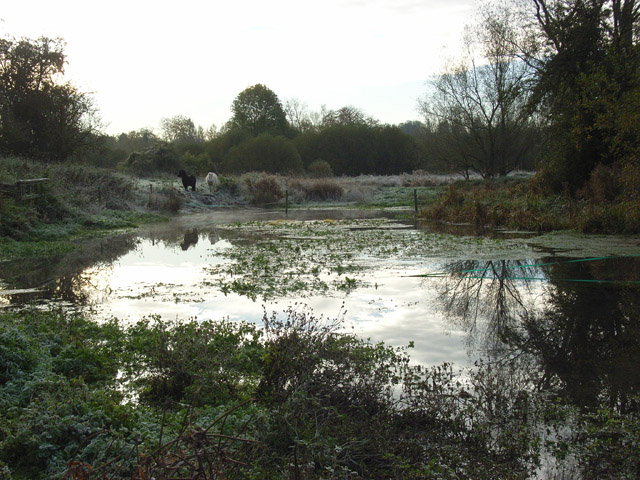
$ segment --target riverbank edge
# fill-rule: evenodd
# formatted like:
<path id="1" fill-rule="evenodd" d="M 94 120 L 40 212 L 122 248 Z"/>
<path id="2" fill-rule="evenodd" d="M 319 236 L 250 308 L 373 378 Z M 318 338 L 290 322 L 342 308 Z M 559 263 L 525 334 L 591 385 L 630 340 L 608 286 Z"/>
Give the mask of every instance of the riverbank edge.
<path id="1" fill-rule="evenodd" d="M 488 181 L 460 181 L 452 183 L 443 189 L 439 197 L 420 212 L 420 217 L 426 220 L 444 223 L 468 224 L 480 228 L 500 228 L 538 232 L 571 231 L 587 234 L 635 235 L 640 233 L 640 200 L 630 195 L 620 195 L 613 198 L 605 198 L 586 191 L 571 196 L 567 191 L 560 194 L 542 191 L 535 176 L 528 179 L 504 179 Z"/>

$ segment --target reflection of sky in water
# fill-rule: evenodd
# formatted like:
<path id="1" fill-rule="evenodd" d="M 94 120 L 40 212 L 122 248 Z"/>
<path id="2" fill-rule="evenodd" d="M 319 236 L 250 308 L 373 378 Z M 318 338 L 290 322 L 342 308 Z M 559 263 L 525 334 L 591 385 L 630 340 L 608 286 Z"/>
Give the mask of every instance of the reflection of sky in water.
<path id="1" fill-rule="evenodd" d="M 452 237 L 410 228 L 405 224 L 390 222 L 383 227 L 404 233 L 394 236 L 364 236 L 374 245 L 388 246 L 399 240 L 399 250 L 353 247 L 326 251 L 332 255 L 341 255 L 359 248 L 357 264 L 367 269 L 340 276 L 328 275 L 327 265 L 318 254 L 326 250 L 321 247 L 301 263 L 303 269 L 321 265 L 320 279 L 330 283 L 330 296 L 287 297 L 276 301 L 258 301 L 232 293 L 225 296 L 219 284 L 221 270 L 211 266 L 227 264 L 226 250 L 259 241 L 262 235 L 278 235 L 279 228 L 264 229 L 251 227 L 251 220 L 282 220 L 284 213 L 275 211 L 233 211 L 221 210 L 212 215 L 177 217 L 168 224 L 145 227 L 146 237 L 130 234 L 82 242 L 81 249 L 61 257 L 26 259 L 0 263 L 0 310 L 9 309 L 32 303 L 46 308 L 51 303 L 67 308 L 86 304 L 98 318 L 115 317 L 132 323 L 145 316 L 158 315 L 166 319 L 228 319 L 260 324 L 264 313 L 282 312 L 292 305 L 299 310 L 305 305 L 317 316 L 334 319 L 344 311 L 345 330 L 389 345 L 403 347 L 413 342 L 416 347 L 409 352 L 414 361 L 426 364 L 449 362 L 462 366 L 494 354 L 501 343 L 498 333 L 503 325 L 486 312 L 505 299 L 516 315 L 520 300 L 529 313 L 544 307 L 554 289 L 568 287 L 561 279 L 638 281 L 640 262 L 632 263 L 630 256 L 640 257 L 640 247 L 634 238 L 557 234 L 523 239 L 517 236 L 496 240 L 472 236 Z M 365 210 L 327 211 L 292 211 L 290 220 L 298 221 L 335 219 L 390 218 L 377 212 Z M 571 297 L 601 295 L 613 287 L 590 283 L 570 288 Z M 359 281 L 358 288 L 347 294 L 335 288 L 334 280 L 344 280 L 346 275 Z M 492 285 L 504 273 L 507 297 L 500 299 Z M 628 258 L 609 262 L 570 263 L 621 254 Z M 436 278 L 410 277 L 425 273 L 446 273 Z M 542 268 L 529 266 L 541 261 L 559 265 Z M 239 229 L 218 226 L 239 222 L 246 223 Z M 297 238 L 300 231 L 294 230 L 282 237 Z M 475 289 L 478 278 L 484 278 L 482 291 Z M 467 280 L 462 282 L 459 274 L 466 271 Z M 475 317 L 476 307 L 480 307 L 481 318 Z M 550 284 L 546 277 L 553 274 L 555 281 Z M 530 282 L 520 281 L 519 277 L 533 278 Z M 365 231 L 372 225 L 365 222 Z M 244 280 L 241 276 L 228 278 Z"/>
<path id="2" fill-rule="evenodd" d="M 452 330 L 439 312 L 435 291 L 421 278 L 406 276 L 423 273 L 425 265 L 404 265 L 398 269 L 391 269 L 388 263 L 369 271 L 364 279 L 368 284 L 349 293 L 331 297 L 314 296 L 301 298 L 289 297 L 275 301 L 254 300 L 232 293 L 225 296 L 207 272 L 206 267 L 226 260 L 219 253 L 232 245 L 225 239 L 212 244 L 206 237 L 200 237 L 199 242 L 184 251 L 178 246 L 169 246 L 146 239 L 142 240 L 136 249 L 124 255 L 107 269 L 85 271 L 93 277 L 90 283 L 105 293 L 94 306 L 95 313 L 101 318 L 114 317 L 124 320 L 135 321 L 142 317 L 156 314 L 166 319 L 183 319 L 192 318 L 216 320 L 226 318 L 233 320 L 260 323 L 265 312 L 282 312 L 288 307 L 296 304 L 308 306 L 316 316 L 337 317 L 345 309 L 345 330 L 376 342 L 381 341 L 393 346 L 406 346 L 413 341 L 415 346 L 410 352 L 411 358 L 419 363 L 434 364 L 446 361 L 461 365 L 468 364 L 462 331 Z"/>

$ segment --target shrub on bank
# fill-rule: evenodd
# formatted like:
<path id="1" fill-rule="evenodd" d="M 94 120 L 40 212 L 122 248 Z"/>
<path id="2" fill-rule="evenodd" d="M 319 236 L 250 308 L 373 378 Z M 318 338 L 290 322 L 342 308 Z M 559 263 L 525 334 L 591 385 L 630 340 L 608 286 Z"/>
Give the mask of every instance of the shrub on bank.
<path id="1" fill-rule="evenodd" d="M 326 178 L 318 179 L 310 179 L 296 178 L 291 181 L 289 186 L 299 201 L 318 201 L 339 200 L 344 195 L 344 189 L 339 183 L 334 180 Z"/>
<path id="2" fill-rule="evenodd" d="M 164 184 L 161 188 L 150 192 L 146 207 L 156 211 L 168 212 L 172 214 L 178 213 L 184 204 L 184 200 L 183 198 L 174 187 L 169 184 Z"/>
<path id="3" fill-rule="evenodd" d="M 567 193 L 560 195 L 551 193 L 540 187 L 540 179 L 502 181 L 496 182 L 457 182 L 449 186 L 437 201 L 423 210 L 421 214 L 426 218 L 443 222 L 472 224 L 481 227 L 500 227 L 536 231 L 544 231 L 573 229 L 586 233 L 640 233 L 640 199 L 617 187 L 621 185 L 618 179 L 614 181 L 608 173 L 601 172 L 594 176 L 588 186 L 577 196 L 571 196 Z"/>
<path id="4" fill-rule="evenodd" d="M 265 206 L 279 202 L 285 195 L 279 182 L 277 177 L 273 175 L 266 175 L 264 174 L 255 180 L 250 176 L 245 176 L 245 185 L 247 189 L 247 196 L 251 204 Z"/>
<path id="5" fill-rule="evenodd" d="M 572 456 L 581 472 L 597 472 L 612 478 L 631 478 L 640 464 L 637 448 L 640 425 L 637 415 L 620 415 L 603 406 L 593 415 L 546 400 L 520 381 L 521 362 L 498 369 L 481 363 L 461 374 L 446 364 L 433 367 L 414 365 L 405 349 L 376 344 L 343 332 L 341 318 L 318 318 L 306 309 L 290 308 L 282 315 L 263 315 L 264 328 L 242 322 L 164 321 L 155 316 L 126 327 L 115 320 L 101 323 L 61 312 L 0 313 L 0 471 L 4 478 L 223 478 L 233 479 L 256 478 L 437 478 L 518 479 L 534 477 L 544 447 L 551 459 Z M 556 433 L 542 441 L 546 425 Z M 566 428 L 568 417 L 574 418 L 573 428 Z"/>
<path id="6" fill-rule="evenodd" d="M 323 179 L 321 180 L 317 180 L 306 184 L 304 189 L 308 200 L 322 201 L 329 200 L 337 200 L 341 198 L 344 192 L 343 188 L 335 182 L 328 179 Z"/>
<path id="7" fill-rule="evenodd" d="M 308 175 L 312 178 L 322 178 L 333 177 L 333 171 L 330 165 L 327 161 L 321 159 L 317 159 L 312 162 L 308 165 L 307 170 Z"/>

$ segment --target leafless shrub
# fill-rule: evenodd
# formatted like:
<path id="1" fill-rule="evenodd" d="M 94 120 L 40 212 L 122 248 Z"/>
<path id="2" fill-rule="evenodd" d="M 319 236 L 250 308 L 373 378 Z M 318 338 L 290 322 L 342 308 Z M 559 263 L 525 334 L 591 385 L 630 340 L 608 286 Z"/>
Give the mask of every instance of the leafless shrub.
<path id="1" fill-rule="evenodd" d="M 147 207 L 153 210 L 169 212 L 175 214 L 182 208 L 184 202 L 183 198 L 176 190 L 176 189 L 170 186 L 166 186 L 158 189 L 154 192 L 153 189 L 150 189 L 149 198 L 147 202 Z"/>
<path id="2" fill-rule="evenodd" d="M 257 205 L 267 205 L 280 201 L 285 195 L 276 176 L 263 174 L 256 182 L 250 177 L 245 177 L 245 182 L 248 192 L 248 196 L 250 203 Z"/>
<path id="3" fill-rule="evenodd" d="M 337 200 L 341 198 L 344 192 L 343 188 L 335 181 L 327 179 L 321 179 L 309 182 L 306 182 L 301 185 L 305 195 L 306 200 L 324 201 L 327 200 Z"/>

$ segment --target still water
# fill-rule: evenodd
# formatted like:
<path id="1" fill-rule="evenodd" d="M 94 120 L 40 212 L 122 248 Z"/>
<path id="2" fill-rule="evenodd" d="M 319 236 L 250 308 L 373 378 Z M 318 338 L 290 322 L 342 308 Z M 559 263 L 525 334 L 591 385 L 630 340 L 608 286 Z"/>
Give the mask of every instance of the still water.
<path id="1" fill-rule="evenodd" d="M 480 359 L 497 362 L 520 355 L 533 356 L 539 360 L 545 382 L 561 382 L 567 394 L 586 404 L 604 394 L 619 401 L 638 391 L 637 369 L 640 357 L 640 242 L 637 238 L 552 235 L 543 237 L 518 233 L 492 233 L 492 237 L 439 233 L 406 219 L 406 212 L 318 211 L 294 211 L 284 220 L 282 212 L 250 210 L 218 212 L 185 218 L 125 234 L 83 242 L 78 250 L 60 257 L 0 263 L 0 309 L 14 309 L 32 305 L 47 308 L 53 304 L 69 310 L 89 312 L 98 320 L 114 317 L 128 323 L 153 314 L 166 319 L 227 319 L 260 323 L 265 313 L 284 311 L 288 307 L 312 310 L 316 316 L 343 317 L 345 330 L 394 346 L 414 345 L 411 354 L 413 361 L 432 366 L 446 361 L 463 368 Z"/>

